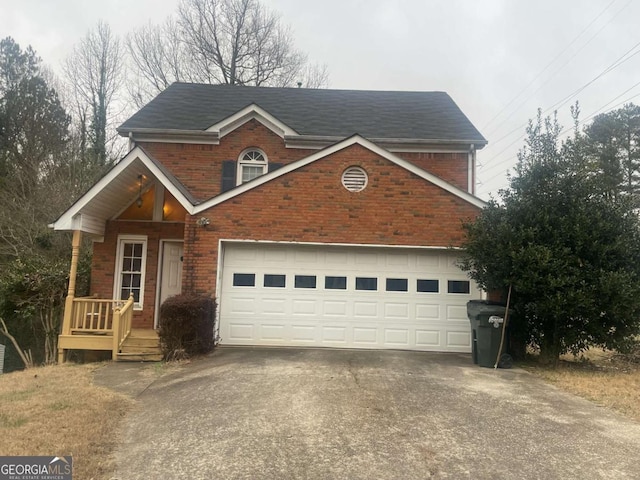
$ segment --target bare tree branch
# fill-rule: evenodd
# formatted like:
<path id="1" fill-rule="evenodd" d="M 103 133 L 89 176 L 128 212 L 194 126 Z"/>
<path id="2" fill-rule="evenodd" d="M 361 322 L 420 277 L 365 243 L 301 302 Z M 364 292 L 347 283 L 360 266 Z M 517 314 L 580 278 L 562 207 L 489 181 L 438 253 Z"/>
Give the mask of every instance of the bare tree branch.
<path id="1" fill-rule="evenodd" d="M 162 26 L 147 25 L 128 37 L 127 44 L 130 58 L 139 75 L 132 92 L 135 102 L 140 106 L 175 81 L 188 81 L 202 83 L 263 86 L 291 87 L 300 84 L 309 88 L 321 88 L 328 84 L 327 66 L 313 66 L 308 64 L 307 56 L 295 48 L 291 29 L 282 22 L 280 16 L 270 11 L 258 0 L 182 0 L 178 9 L 177 20 L 170 19 Z"/>
<path id="2" fill-rule="evenodd" d="M 91 119 L 86 129 L 93 153 L 98 163 L 104 165 L 112 160 L 108 146 L 108 138 L 107 131 L 113 124 L 117 116 L 114 107 L 116 100 L 124 81 L 122 54 L 120 40 L 112 34 L 110 27 L 105 22 L 99 22 L 96 27 L 87 34 L 74 49 L 72 53 L 65 63 L 63 69 L 67 78 L 73 89 L 78 109 L 82 110 L 87 105 L 91 113 Z"/>

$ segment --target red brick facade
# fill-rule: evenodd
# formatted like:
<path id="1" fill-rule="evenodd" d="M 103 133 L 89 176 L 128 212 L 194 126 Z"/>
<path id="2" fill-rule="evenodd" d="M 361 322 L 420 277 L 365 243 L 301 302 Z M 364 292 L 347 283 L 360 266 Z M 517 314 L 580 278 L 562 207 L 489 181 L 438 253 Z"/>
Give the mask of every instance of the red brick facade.
<path id="1" fill-rule="evenodd" d="M 182 240 L 184 236 L 184 224 L 178 223 L 143 222 L 125 221 L 108 221 L 106 228 L 104 242 L 93 244 L 93 251 L 90 294 L 96 295 L 100 298 L 113 298 L 114 292 L 114 273 L 117 250 L 117 243 L 118 235 L 147 235 L 147 252 L 143 306 L 142 311 L 134 311 L 133 328 L 153 328 L 155 307 L 160 240 Z"/>
<path id="2" fill-rule="evenodd" d="M 255 120 L 251 120 L 222 138 L 219 145 L 188 144 L 180 143 L 141 143 L 142 147 L 171 171 L 174 176 L 183 183 L 192 194 L 201 201 L 211 198 L 220 193 L 221 185 L 222 162 L 226 160 L 237 160 L 242 152 L 248 148 L 254 147 L 263 151 L 267 156 L 269 162 L 287 164 L 313 154 L 316 150 L 287 148 L 282 138 Z M 452 184 L 466 191 L 468 187 L 468 157 L 466 153 L 405 153 L 401 152 L 396 155 L 409 161 Z"/>
<path id="3" fill-rule="evenodd" d="M 409 172 L 359 145 L 354 145 L 237 196 L 198 215 L 209 218 L 211 223 L 206 227 L 196 226 L 194 217 L 187 223 L 183 288 L 198 293 L 214 293 L 218 258 L 218 243 L 220 239 L 244 239 L 302 242 L 449 247 L 459 245 L 463 237 L 462 220 L 473 218 L 478 212 L 477 207 Z M 353 193 L 348 191 L 341 185 L 341 174 L 348 166 L 358 165 L 367 171 L 369 179 L 367 188 L 363 192 Z"/>
<path id="4" fill-rule="evenodd" d="M 223 239 L 385 245 L 429 246 L 446 247 L 459 245 L 463 237 L 462 220 L 473 218 L 478 212 L 478 208 L 363 147 L 356 144 L 272 180 L 187 219 L 187 224 L 131 221 L 108 221 L 103 243 L 94 243 L 91 293 L 109 299 L 113 294 L 115 261 L 118 234 L 146 235 L 148 239 L 143 310 L 135 312 L 134 328 L 152 328 L 154 319 L 160 239 L 184 239 L 183 291 L 213 295 L 216 287 L 219 241 Z M 145 143 L 141 145 L 156 159 L 161 162 L 200 200 L 206 200 L 220 193 L 223 160 L 237 160 L 243 150 L 254 146 L 265 152 L 270 162 L 286 164 L 313 154 L 315 150 L 286 148 L 281 138 L 253 119 L 221 139 L 220 145 Z M 468 179 L 468 155 L 464 153 L 400 153 L 396 154 L 466 191 Z M 341 185 L 341 176 L 346 167 L 358 165 L 368 173 L 368 186 L 361 192 L 349 192 Z M 200 217 L 207 217 L 211 223 L 205 227 L 195 224 Z"/>

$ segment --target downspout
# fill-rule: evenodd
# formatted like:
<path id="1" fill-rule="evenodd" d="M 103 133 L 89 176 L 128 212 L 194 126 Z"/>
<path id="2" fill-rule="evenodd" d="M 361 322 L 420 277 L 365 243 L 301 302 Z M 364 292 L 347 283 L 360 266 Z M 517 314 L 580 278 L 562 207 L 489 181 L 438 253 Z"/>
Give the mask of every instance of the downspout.
<path id="1" fill-rule="evenodd" d="M 133 150 L 134 146 L 135 148 L 135 143 L 133 139 L 133 133 L 130 131 L 128 135 L 129 145 L 129 151 Z"/>
<path id="2" fill-rule="evenodd" d="M 475 195 L 476 187 L 475 183 L 476 173 L 475 168 L 476 170 L 476 152 L 474 144 L 470 144 L 470 149 L 468 155 L 468 193 Z"/>

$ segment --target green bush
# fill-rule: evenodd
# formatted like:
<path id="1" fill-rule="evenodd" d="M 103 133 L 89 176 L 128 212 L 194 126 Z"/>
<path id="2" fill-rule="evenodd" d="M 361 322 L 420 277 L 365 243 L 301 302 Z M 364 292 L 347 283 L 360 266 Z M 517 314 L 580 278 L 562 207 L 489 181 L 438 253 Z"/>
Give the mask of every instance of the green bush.
<path id="1" fill-rule="evenodd" d="M 214 332 L 215 302 L 211 297 L 185 294 L 169 297 L 161 306 L 159 335 L 162 349 L 165 360 L 176 360 L 210 352 L 214 347 Z"/>

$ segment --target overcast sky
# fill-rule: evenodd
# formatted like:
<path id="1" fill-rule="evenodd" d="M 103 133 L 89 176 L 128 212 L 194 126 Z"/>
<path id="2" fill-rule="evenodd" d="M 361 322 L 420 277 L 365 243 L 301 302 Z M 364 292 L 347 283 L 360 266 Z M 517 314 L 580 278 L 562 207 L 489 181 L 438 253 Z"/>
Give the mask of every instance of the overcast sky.
<path id="1" fill-rule="evenodd" d="M 506 171 L 514 165 L 527 120 L 535 116 L 537 108 L 559 108 L 559 117 L 564 127 L 570 127 L 569 105 L 578 99 L 584 119 L 597 112 L 620 106 L 625 100 L 640 103 L 640 54 L 640 6 L 637 0 L 370 0 L 262 0 L 267 6 L 280 13 L 284 21 L 292 27 L 297 47 L 306 52 L 312 61 L 327 65 L 330 75 L 330 88 L 353 89 L 447 91 L 490 143 L 478 155 L 480 166 L 478 192 L 484 198 L 506 185 Z M 81 37 L 101 19 L 107 22 L 115 33 L 123 35 L 150 21 L 159 22 L 175 11 L 178 0 L 0 0 L 0 37 L 12 36 L 23 48 L 30 44 L 55 71 Z M 620 64 L 593 82 L 604 70 L 621 60 Z M 584 87 L 582 91 L 563 105 L 557 104 Z"/>

